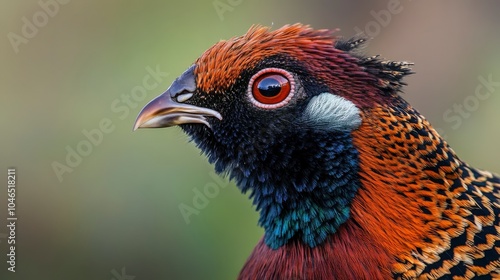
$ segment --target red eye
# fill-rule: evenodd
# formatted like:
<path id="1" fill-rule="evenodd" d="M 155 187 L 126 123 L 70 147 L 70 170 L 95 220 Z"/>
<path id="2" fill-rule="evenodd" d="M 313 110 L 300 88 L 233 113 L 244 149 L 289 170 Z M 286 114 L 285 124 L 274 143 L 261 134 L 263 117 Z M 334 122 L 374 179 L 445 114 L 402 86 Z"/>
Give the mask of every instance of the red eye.
<path id="1" fill-rule="evenodd" d="M 256 73 L 251 79 L 249 85 L 249 97 L 253 104 L 259 107 L 268 109 L 281 107 L 287 104 L 293 96 L 295 85 L 292 74 L 282 69 L 274 68 L 267 68 Z"/>
<path id="2" fill-rule="evenodd" d="M 260 102 L 266 104 L 275 104 L 280 102 L 286 98 L 290 92 L 290 82 L 283 75 L 279 74 L 269 73 L 265 73 L 255 80 L 252 91 L 255 98 Z"/>

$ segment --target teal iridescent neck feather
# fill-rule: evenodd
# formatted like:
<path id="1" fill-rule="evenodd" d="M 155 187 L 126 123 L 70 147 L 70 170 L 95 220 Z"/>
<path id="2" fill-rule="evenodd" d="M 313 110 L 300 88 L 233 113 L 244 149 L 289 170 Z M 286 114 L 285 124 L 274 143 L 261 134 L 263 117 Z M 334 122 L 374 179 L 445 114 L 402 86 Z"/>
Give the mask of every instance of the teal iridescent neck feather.
<path id="1" fill-rule="evenodd" d="M 244 125 L 229 122 L 225 124 L 215 123 L 212 132 L 201 130 L 199 126 L 183 126 L 186 131 L 206 154 L 218 173 L 228 173 L 244 193 L 250 191 L 250 195 L 260 214 L 259 225 L 265 228 L 265 242 L 269 247 L 276 249 L 293 240 L 299 240 L 309 246 L 314 247 L 324 242 L 328 236 L 335 233 L 341 224 L 348 220 L 350 212 L 350 205 L 360 185 L 358 174 L 359 165 L 358 152 L 352 142 L 351 132 L 359 126 L 361 122 L 359 111 L 352 103 L 341 97 L 327 92 L 313 97 L 302 108 L 298 106 L 292 108 L 287 112 L 282 112 L 283 118 L 269 118 L 267 123 L 263 121 L 262 112 L 254 116 L 247 113 Z M 232 115 L 231 119 L 243 119 Z M 293 119 L 292 123 L 281 120 Z"/>
<path id="2" fill-rule="evenodd" d="M 313 150 L 313 147 L 305 147 L 304 157 L 299 158 L 297 163 L 300 167 L 292 172 L 280 171 L 270 171 L 273 172 L 284 172 L 285 176 L 277 178 L 271 174 L 266 175 L 267 180 L 260 180 L 245 172 L 233 172 L 239 186 L 244 192 L 250 190 L 254 203 L 260 212 L 259 224 L 265 228 L 265 243 L 272 248 L 277 249 L 293 239 L 298 239 L 311 247 L 315 247 L 325 241 L 328 236 L 336 232 L 339 226 L 349 218 L 350 204 L 360 185 L 357 175 L 358 171 L 358 158 L 357 151 L 352 144 L 349 132 L 335 137 L 329 136 L 328 139 L 315 139 L 316 141 L 325 143 L 321 150 Z"/>
<path id="3" fill-rule="evenodd" d="M 218 173 L 228 172 L 243 192 L 251 191 L 250 195 L 260 214 L 259 225 L 265 228 L 265 243 L 274 250 L 297 238 L 312 248 L 325 241 L 328 236 L 334 233 L 349 217 L 351 203 L 360 185 L 358 174 L 358 152 L 353 145 L 350 132 L 321 132 L 304 129 L 293 135 L 294 140 L 283 137 L 276 139 L 267 139 L 267 147 L 258 154 L 249 154 L 245 147 L 251 147 L 254 143 L 240 142 L 241 148 L 234 151 L 229 149 L 209 154 L 209 160 L 214 164 Z M 202 147 L 205 142 L 197 143 Z"/>

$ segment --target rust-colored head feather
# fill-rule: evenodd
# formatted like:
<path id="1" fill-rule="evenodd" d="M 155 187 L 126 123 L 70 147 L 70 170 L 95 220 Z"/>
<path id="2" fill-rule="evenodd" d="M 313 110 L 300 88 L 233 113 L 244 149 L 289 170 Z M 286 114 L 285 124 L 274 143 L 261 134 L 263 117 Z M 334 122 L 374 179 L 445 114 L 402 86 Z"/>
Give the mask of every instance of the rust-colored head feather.
<path id="1" fill-rule="evenodd" d="M 267 27 L 257 26 L 252 26 L 245 35 L 216 43 L 216 44 L 207 50 L 196 62 L 197 85 L 201 91 L 209 93 L 214 92 L 221 92 L 229 88 L 240 75 L 243 70 L 254 67 L 258 62 L 267 57 L 275 55 L 288 55 L 297 59 L 305 59 L 310 58 L 314 65 L 313 58 L 322 59 L 331 55 L 332 52 L 339 52 L 333 47 L 335 40 L 334 31 L 328 30 L 315 30 L 307 26 L 299 24 L 285 26 L 276 30 L 271 30 Z"/>
<path id="2" fill-rule="evenodd" d="M 358 38 L 345 40 L 333 34 L 338 30 L 316 30 L 306 25 L 293 24 L 272 31 L 269 27 L 255 26 L 251 27 L 245 35 L 217 43 L 206 51 L 195 63 L 196 67 L 195 71 L 198 89 L 205 93 L 223 93 L 229 89 L 241 75 L 244 70 L 249 70 L 266 58 L 278 55 L 306 63 L 307 69 L 336 93 L 349 99 L 361 107 L 390 102 L 394 93 L 398 91 L 403 84 L 401 80 L 403 76 L 412 73 L 407 62 L 382 61 L 376 56 L 364 57 L 356 51 L 366 40 Z"/>

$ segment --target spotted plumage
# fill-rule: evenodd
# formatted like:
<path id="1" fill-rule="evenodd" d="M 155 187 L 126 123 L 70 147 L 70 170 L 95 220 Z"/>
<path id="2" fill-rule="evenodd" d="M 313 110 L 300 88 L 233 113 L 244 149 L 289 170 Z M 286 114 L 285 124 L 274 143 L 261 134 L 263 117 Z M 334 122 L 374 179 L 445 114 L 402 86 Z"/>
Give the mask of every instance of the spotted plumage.
<path id="1" fill-rule="evenodd" d="M 273 31 L 262 27 L 252 27 L 245 35 L 217 43 L 209 49 L 165 92 L 146 106 L 137 119 L 135 128 L 179 125 L 205 154 L 218 173 L 230 176 L 242 191 L 249 194 L 260 214 L 259 224 L 266 232 L 241 270 L 239 279 L 500 279 L 500 178 L 492 173 L 472 168 L 462 161 L 432 127 L 429 122 L 401 97 L 404 76 L 411 74 L 411 63 L 388 61 L 376 56 L 365 56 L 359 50 L 366 40 L 362 38 L 342 39 L 329 30 L 317 30 L 296 23 Z"/>

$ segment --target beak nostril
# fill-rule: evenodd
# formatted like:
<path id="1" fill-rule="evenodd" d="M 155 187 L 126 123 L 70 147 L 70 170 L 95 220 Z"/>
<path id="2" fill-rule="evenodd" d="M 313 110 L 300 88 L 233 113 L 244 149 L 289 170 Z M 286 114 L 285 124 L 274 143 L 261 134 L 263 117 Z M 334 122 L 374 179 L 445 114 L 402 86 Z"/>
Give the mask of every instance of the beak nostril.
<path id="1" fill-rule="evenodd" d="M 177 102 L 182 103 L 186 101 L 192 97 L 193 95 L 193 93 L 189 92 L 185 93 L 183 93 L 176 96 L 176 98 Z"/>

